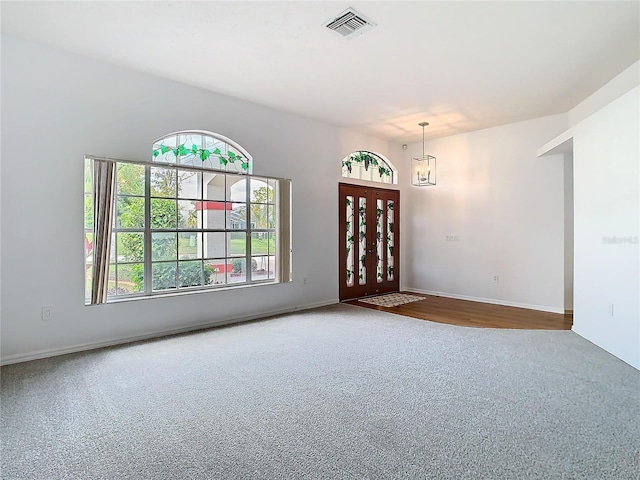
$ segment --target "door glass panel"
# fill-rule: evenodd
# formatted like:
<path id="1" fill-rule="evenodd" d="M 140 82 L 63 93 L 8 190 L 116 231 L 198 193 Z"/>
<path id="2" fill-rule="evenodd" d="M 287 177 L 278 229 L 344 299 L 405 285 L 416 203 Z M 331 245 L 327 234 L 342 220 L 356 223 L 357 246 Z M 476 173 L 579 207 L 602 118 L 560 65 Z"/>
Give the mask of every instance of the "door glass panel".
<path id="1" fill-rule="evenodd" d="M 358 207 L 359 227 L 359 250 L 358 275 L 359 285 L 365 285 L 367 280 L 366 275 L 366 258 L 367 250 L 366 227 L 366 197 L 359 197 Z"/>
<path id="2" fill-rule="evenodd" d="M 383 234 L 384 236 L 383 221 L 384 203 L 382 199 L 377 199 L 376 204 L 376 282 L 380 284 L 383 280 L 383 272 L 384 266 L 383 262 L 384 254 L 384 247 Z"/>
<path id="3" fill-rule="evenodd" d="M 346 207 L 346 267 L 346 280 L 347 286 L 352 287 L 354 283 L 355 272 L 354 267 L 354 230 L 355 226 L 354 211 L 354 196 L 346 196 L 345 209 Z"/>
<path id="4" fill-rule="evenodd" d="M 388 252 L 387 259 L 387 281 L 394 281 L 394 259 L 393 254 L 395 238 L 394 229 L 394 201 L 387 201 L 387 248 Z"/>

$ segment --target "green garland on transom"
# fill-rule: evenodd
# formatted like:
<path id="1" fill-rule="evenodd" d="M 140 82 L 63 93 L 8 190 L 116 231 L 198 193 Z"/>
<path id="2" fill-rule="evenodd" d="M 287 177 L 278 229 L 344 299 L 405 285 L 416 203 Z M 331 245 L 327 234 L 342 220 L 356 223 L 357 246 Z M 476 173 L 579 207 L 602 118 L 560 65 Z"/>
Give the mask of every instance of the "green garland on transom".
<path id="1" fill-rule="evenodd" d="M 350 174 L 352 173 L 352 168 L 354 163 L 363 164 L 366 172 L 370 166 L 376 167 L 381 178 L 384 175 L 391 177 L 392 171 L 381 164 L 376 157 L 370 153 L 361 151 L 351 154 L 347 159 L 342 161 L 342 166 L 347 168 Z M 380 159 L 381 163 L 382 159 Z"/>
<path id="2" fill-rule="evenodd" d="M 212 157 L 217 157 L 221 165 L 225 166 L 229 163 L 241 162 L 240 164 L 243 171 L 248 171 L 249 164 L 246 158 L 231 151 L 228 151 L 227 156 L 223 155 L 219 147 L 212 151 L 205 149 L 199 148 L 194 143 L 190 149 L 186 148 L 184 144 L 174 148 L 161 144 L 160 149 L 153 149 L 153 157 L 155 158 L 161 154 L 172 152 L 176 157 L 191 154 L 200 158 L 203 162 Z"/>

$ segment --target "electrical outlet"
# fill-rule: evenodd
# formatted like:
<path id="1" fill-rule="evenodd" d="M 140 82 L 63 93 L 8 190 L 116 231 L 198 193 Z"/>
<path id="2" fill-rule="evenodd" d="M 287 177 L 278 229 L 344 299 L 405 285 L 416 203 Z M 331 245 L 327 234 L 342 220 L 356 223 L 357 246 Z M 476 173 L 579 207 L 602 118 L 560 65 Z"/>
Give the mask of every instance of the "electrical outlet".
<path id="1" fill-rule="evenodd" d="M 41 319 L 44 321 L 48 321 L 52 319 L 53 317 L 53 307 L 49 306 L 46 306 L 41 308 Z"/>
<path id="2" fill-rule="evenodd" d="M 493 275 L 493 282 L 495 283 L 499 283 L 499 275 Z"/>
<path id="3" fill-rule="evenodd" d="M 305 275 L 302 280 L 303 280 L 303 285 L 307 285 L 308 283 L 308 279 Z"/>

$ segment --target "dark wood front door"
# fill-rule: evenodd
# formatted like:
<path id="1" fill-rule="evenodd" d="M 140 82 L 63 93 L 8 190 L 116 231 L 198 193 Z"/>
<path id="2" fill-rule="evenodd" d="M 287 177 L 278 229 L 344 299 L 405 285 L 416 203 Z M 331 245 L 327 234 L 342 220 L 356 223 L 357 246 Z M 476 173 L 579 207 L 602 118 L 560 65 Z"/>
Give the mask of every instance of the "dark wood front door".
<path id="1" fill-rule="evenodd" d="M 339 296 L 341 301 L 372 295 L 399 291 L 399 191 L 339 183 Z"/>

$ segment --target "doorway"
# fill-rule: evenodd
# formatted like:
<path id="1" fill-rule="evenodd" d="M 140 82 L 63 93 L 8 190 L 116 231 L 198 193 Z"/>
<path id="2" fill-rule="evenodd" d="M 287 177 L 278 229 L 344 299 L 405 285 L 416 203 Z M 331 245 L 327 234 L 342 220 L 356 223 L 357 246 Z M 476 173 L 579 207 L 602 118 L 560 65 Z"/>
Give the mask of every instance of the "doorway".
<path id="1" fill-rule="evenodd" d="M 339 300 L 343 301 L 373 295 L 399 291 L 399 212 L 399 191 L 339 183 Z"/>

